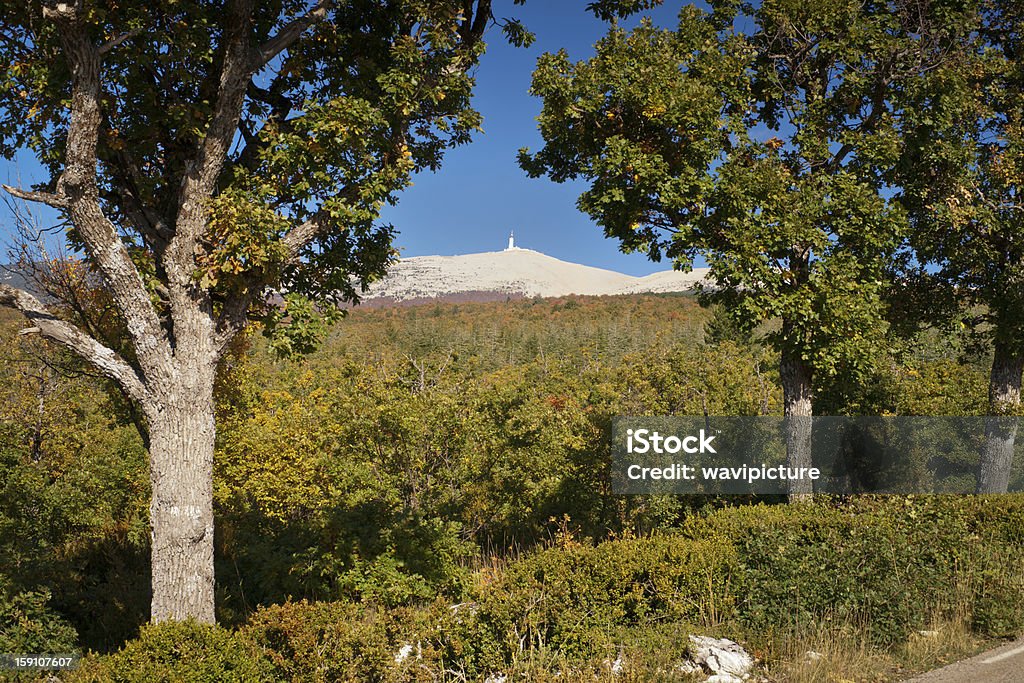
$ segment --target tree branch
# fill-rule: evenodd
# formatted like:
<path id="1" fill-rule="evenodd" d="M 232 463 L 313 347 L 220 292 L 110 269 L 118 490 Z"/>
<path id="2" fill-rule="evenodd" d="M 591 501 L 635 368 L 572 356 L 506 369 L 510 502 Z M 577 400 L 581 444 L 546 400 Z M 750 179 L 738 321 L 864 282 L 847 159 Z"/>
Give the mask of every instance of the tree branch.
<path id="1" fill-rule="evenodd" d="M 0 285 L 0 305 L 21 311 L 34 326 L 22 332 L 27 333 L 37 330 L 41 336 L 62 345 L 95 367 L 104 376 L 116 382 L 127 395 L 140 403 L 145 401 L 147 394 L 143 381 L 132 367 L 117 354 L 73 325 L 54 316 L 31 294 L 7 285 Z"/>
<path id="2" fill-rule="evenodd" d="M 281 237 L 281 244 L 285 247 L 286 261 L 293 262 L 297 259 L 302 249 L 320 235 L 327 228 L 326 221 L 329 215 L 327 211 L 320 209 L 303 222 L 293 227 Z M 354 201 L 358 197 L 359 184 L 346 186 L 337 196 Z"/>
<path id="3" fill-rule="evenodd" d="M 250 81 L 247 92 L 249 97 L 270 106 L 272 110 L 262 123 L 263 129 L 270 123 L 279 126 L 286 132 L 291 130 L 292 126 L 286 118 L 292 109 L 292 101 L 282 93 L 287 80 L 284 74 L 278 74 L 267 89 L 260 88 Z M 248 131 L 240 124 L 240 130 L 246 143 L 239 155 L 236 162 L 241 167 L 251 171 L 256 169 L 259 162 L 259 154 L 266 146 L 266 139 L 260 136 L 260 130 L 254 131 Z"/>
<path id="4" fill-rule="evenodd" d="M 473 0 L 463 0 L 464 19 L 459 28 L 462 49 L 469 49 L 483 37 L 488 21 L 492 19 L 492 0 L 477 0 L 475 14 L 473 10 Z M 321 209 L 304 222 L 295 226 L 281 238 L 289 261 L 294 261 L 304 247 L 316 238 L 325 228 L 326 213 Z M 282 37 L 290 28 L 295 27 L 297 32 L 289 32 L 294 42 L 306 27 L 325 14 L 328 7 L 332 4 L 331 0 L 320 0 L 310 12 L 285 27 L 277 37 L 266 43 L 260 49 L 261 55 L 267 45 Z M 288 101 L 275 92 L 273 82 L 269 90 L 255 89 L 256 98 L 269 104 L 278 111 L 283 110 L 287 116 L 285 105 Z M 357 187 L 348 187 L 341 194 L 355 198 Z M 395 149 L 404 139 L 404 134 L 393 138 Z M 251 143 L 246 146 L 242 156 L 246 157 L 250 147 L 256 146 Z M 308 22 L 300 31 L 296 25 L 303 21 Z M 463 68 L 468 68 L 468 64 L 462 62 Z M 244 159 L 251 164 L 253 159 Z"/>
<path id="5" fill-rule="evenodd" d="M 294 227 L 283 236 L 281 241 L 285 248 L 288 262 L 297 259 L 303 247 L 312 241 L 323 229 L 323 221 L 326 216 L 325 212 L 321 210 L 302 223 Z"/>
<path id="6" fill-rule="evenodd" d="M 98 48 L 99 55 L 103 55 L 116 47 L 125 41 L 142 33 L 143 29 L 142 27 L 138 27 L 109 40 Z"/>
<path id="7" fill-rule="evenodd" d="M 491 5 L 491 0 L 479 0 L 476 13 L 473 13 L 473 0 L 464 0 L 463 5 L 464 20 L 458 31 L 463 43 L 463 47 L 471 47 L 482 38 L 488 23 L 493 17 Z"/>
<path id="8" fill-rule="evenodd" d="M 254 70 L 249 40 L 254 0 L 236 0 L 230 4 L 229 13 L 225 18 L 224 54 L 215 107 L 205 134 L 183 183 L 179 201 L 178 230 L 176 237 L 180 237 L 182 219 L 188 220 L 201 216 L 204 208 L 201 204 L 212 194 L 231 145 L 240 118 L 246 92 Z"/>
<path id="9" fill-rule="evenodd" d="M 255 70 L 258 71 L 291 45 L 312 25 L 326 18 L 328 9 L 333 5 L 332 0 L 320 0 L 309 11 L 282 27 L 278 33 L 259 46 L 256 56 Z"/>
<path id="10" fill-rule="evenodd" d="M 58 194 L 36 191 L 29 191 L 3 184 L 2 186 L 4 190 L 14 197 L 22 200 L 27 201 L 45 204 L 55 208 L 62 209 L 67 208 L 68 203 L 66 198 Z"/>
<path id="11" fill-rule="evenodd" d="M 196 348 L 174 348 L 186 354 L 211 352 L 210 323 L 213 305 L 208 292 L 198 287 L 194 279 L 195 255 L 208 224 L 207 216 L 208 200 L 214 193 L 238 126 L 248 84 L 253 74 L 252 48 L 250 44 L 252 17 L 255 0 L 236 0 L 229 2 L 224 18 L 223 56 L 215 105 L 207 128 L 193 159 L 187 163 L 176 203 L 177 211 L 174 222 L 174 234 L 163 256 L 162 264 L 166 273 L 174 338 L 180 343 L 198 344 Z"/>
<path id="12" fill-rule="evenodd" d="M 72 74 L 71 113 L 66 142 L 64 170 L 57 182 L 56 195 L 66 202 L 66 211 L 91 258 L 98 268 L 128 326 L 138 359 L 145 373 L 156 372 L 166 358 L 166 337 L 140 275 L 114 225 L 104 214 L 100 206 L 96 173 L 98 137 L 102 119 L 100 103 L 100 53 L 89 38 L 81 18 L 82 2 L 44 4 L 43 15 L 55 23 Z"/>
<path id="13" fill-rule="evenodd" d="M 118 150 L 113 157 L 112 169 L 114 178 L 112 183 L 121 201 L 123 212 L 144 240 L 159 258 L 172 236 L 164 220 L 142 200 L 139 188 L 143 185 L 137 167 L 129 157 L 125 150 Z"/>
<path id="14" fill-rule="evenodd" d="M 225 303 L 218 320 L 216 344 L 218 358 L 222 355 L 236 335 L 244 329 L 248 321 L 249 309 L 255 297 L 261 293 L 262 287 L 254 282 L 250 282 L 246 291 L 236 294 Z"/>

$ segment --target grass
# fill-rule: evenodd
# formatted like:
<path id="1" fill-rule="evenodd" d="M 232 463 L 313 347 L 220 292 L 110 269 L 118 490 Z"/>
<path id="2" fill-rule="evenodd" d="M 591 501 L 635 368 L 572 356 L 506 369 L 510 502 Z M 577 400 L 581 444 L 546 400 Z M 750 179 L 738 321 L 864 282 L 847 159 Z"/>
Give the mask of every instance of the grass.
<path id="1" fill-rule="evenodd" d="M 733 633 L 759 660 L 750 680 L 771 683 L 891 683 L 969 657 L 997 644 L 997 640 L 981 637 L 971 631 L 971 615 L 962 603 L 935 610 L 926 628 L 911 634 L 906 641 L 883 651 L 872 644 L 866 624 L 827 618 L 819 622 L 783 629 L 769 636 L 750 633 L 748 639 Z M 565 659 L 549 651 L 527 650 L 507 673 L 506 683 L 521 681 L 576 683 L 603 681 L 622 683 L 649 681 L 656 683 L 686 683 L 705 680 L 706 675 L 685 674 L 678 670 L 689 633 L 707 633 L 707 628 L 679 624 L 648 625 L 622 633 L 622 641 L 635 644 L 611 648 L 605 657 L 583 664 Z M 712 630 L 715 635 L 730 637 L 729 624 L 721 624 Z M 620 656 L 622 669 L 613 674 L 612 665 Z M 449 671 L 451 681 L 460 680 L 457 672 Z"/>
<path id="2" fill-rule="evenodd" d="M 931 670 L 973 655 L 993 645 L 995 641 L 981 637 L 972 632 L 969 613 L 958 606 L 951 614 L 949 610 L 936 610 L 925 629 L 912 633 L 906 641 L 884 651 L 870 644 L 867 630 L 864 624 L 821 622 L 802 629 L 792 629 L 775 637 L 772 646 L 776 658 L 766 666 L 765 676 L 769 681 L 783 683 L 879 683 L 904 680 L 916 674 Z"/>

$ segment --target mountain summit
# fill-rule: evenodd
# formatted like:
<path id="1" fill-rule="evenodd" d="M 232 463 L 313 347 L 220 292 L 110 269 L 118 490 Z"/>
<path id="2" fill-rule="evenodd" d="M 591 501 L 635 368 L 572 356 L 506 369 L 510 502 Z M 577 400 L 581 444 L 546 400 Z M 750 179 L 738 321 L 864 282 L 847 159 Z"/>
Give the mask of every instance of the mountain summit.
<path id="1" fill-rule="evenodd" d="M 663 271 L 644 277 L 635 277 L 613 271 L 563 261 L 533 250 L 515 246 L 510 236 L 509 247 L 502 251 L 450 256 L 425 256 L 403 259 L 393 266 L 385 278 L 371 286 L 364 299 L 367 304 L 414 303 L 437 300 L 460 301 L 483 301 L 510 298 L 557 297 L 571 294 L 584 295 L 610 295 L 652 292 L 678 292 L 690 290 L 707 275 L 707 269 L 695 269 L 691 272 Z"/>

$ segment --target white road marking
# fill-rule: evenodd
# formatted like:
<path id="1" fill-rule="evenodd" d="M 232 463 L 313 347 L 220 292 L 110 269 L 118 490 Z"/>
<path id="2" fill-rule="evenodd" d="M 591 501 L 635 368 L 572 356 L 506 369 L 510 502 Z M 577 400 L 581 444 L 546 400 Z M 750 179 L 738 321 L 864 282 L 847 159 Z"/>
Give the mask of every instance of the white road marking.
<path id="1" fill-rule="evenodd" d="M 1010 658 L 1019 654 L 1024 653 L 1024 645 L 1018 647 L 980 661 L 981 664 L 992 664 Z"/>

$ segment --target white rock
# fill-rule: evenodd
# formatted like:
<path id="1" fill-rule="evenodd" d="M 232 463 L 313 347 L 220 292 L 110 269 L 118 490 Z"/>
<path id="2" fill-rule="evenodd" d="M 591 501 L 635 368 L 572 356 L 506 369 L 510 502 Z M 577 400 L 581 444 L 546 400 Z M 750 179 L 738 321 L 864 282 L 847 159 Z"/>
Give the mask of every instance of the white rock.
<path id="1" fill-rule="evenodd" d="M 506 674 L 491 674 L 485 679 L 484 683 L 507 683 L 508 677 Z"/>
<path id="2" fill-rule="evenodd" d="M 728 639 L 717 639 L 705 636 L 699 636 L 689 635 L 690 644 L 689 651 L 693 661 L 712 674 L 726 674 L 740 679 L 751 671 L 754 665 L 754 658 L 737 643 Z"/>
<path id="3" fill-rule="evenodd" d="M 919 630 L 915 632 L 921 637 L 924 638 L 937 638 L 940 633 L 938 630 Z"/>
<path id="4" fill-rule="evenodd" d="M 614 660 L 608 659 L 603 660 L 603 666 L 607 668 L 612 675 L 619 675 L 625 671 L 625 661 L 621 654 Z"/>
<path id="5" fill-rule="evenodd" d="M 705 681 L 705 683 L 744 683 L 745 679 L 728 674 L 715 674 L 708 677 Z"/>
<path id="6" fill-rule="evenodd" d="M 808 650 L 804 656 L 804 661 L 809 662 L 819 661 L 824 658 L 823 654 L 819 652 L 811 650 Z"/>
<path id="7" fill-rule="evenodd" d="M 703 669 L 697 664 L 687 659 L 679 663 L 675 668 L 679 673 L 686 674 L 702 673 Z"/>

